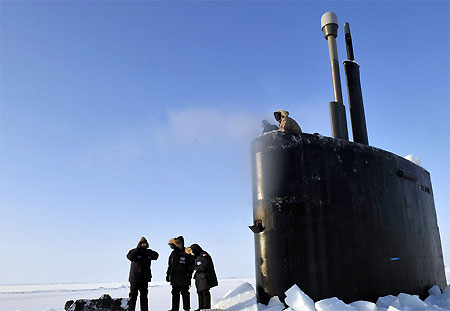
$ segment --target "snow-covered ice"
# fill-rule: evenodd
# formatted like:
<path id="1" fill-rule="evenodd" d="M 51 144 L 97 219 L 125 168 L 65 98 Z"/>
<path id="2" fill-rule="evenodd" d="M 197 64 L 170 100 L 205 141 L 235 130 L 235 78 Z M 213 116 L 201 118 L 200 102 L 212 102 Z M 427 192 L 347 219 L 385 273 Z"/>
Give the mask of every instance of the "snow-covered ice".
<path id="1" fill-rule="evenodd" d="M 284 308 L 284 304 L 280 301 L 278 297 L 272 297 L 269 302 L 267 306 L 259 305 L 258 304 L 259 310 L 265 309 L 263 310 L 265 311 L 274 311 L 283 310 Z"/>
<path id="2" fill-rule="evenodd" d="M 377 300 L 376 305 L 378 307 L 388 308 L 396 299 L 396 297 L 392 295 L 386 295 L 388 296 L 381 297 Z"/>
<path id="3" fill-rule="evenodd" d="M 213 309 L 220 309 L 234 311 L 240 310 L 257 311 L 257 306 L 255 293 L 254 289 L 252 285 L 248 283 L 244 283 L 233 290 L 228 292 L 223 298 L 213 305 Z"/>
<path id="4" fill-rule="evenodd" d="M 357 311 L 357 309 L 344 303 L 344 302 L 335 297 L 331 298 L 330 298 L 319 301 L 315 303 L 315 307 L 317 311 Z"/>
<path id="5" fill-rule="evenodd" d="M 288 306 L 295 310 L 310 311 L 316 310 L 315 308 L 314 301 L 308 296 L 296 285 L 294 285 L 287 291 L 285 293 L 287 297 L 286 297 L 285 301 Z"/>
<path id="6" fill-rule="evenodd" d="M 361 301 L 357 301 L 350 303 L 350 306 L 354 307 L 356 310 L 361 311 L 376 311 L 378 310 L 376 304 L 372 303 L 373 302 Z"/>
<path id="7" fill-rule="evenodd" d="M 336 297 L 332 297 L 315 302 L 295 284 L 286 293 L 286 302 L 290 307 L 286 309 L 277 297 L 273 297 L 267 306 L 257 304 L 254 287 L 255 279 L 219 279 L 219 286 L 211 290 L 213 310 L 245 311 L 381 311 L 450 311 L 450 287 L 447 286 L 443 292 L 436 286 L 429 290 L 430 296 L 423 301 L 416 295 L 400 294 L 396 296 L 390 295 L 379 298 L 376 304 L 365 301 L 358 301 L 347 304 Z M 89 299 L 97 299 L 104 294 L 108 293 L 112 298 L 128 297 L 129 283 L 69 284 L 35 285 L 0 285 L 0 311 L 63 311 L 66 300 Z M 160 311 L 169 309 L 171 300 L 170 287 L 167 282 L 151 282 L 149 289 L 150 310 Z M 195 292 L 195 288 L 191 288 L 191 306 L 194 310 L 197 306 L 197 296 Z"/>
<path id="8" fill-rule="evenodd" d="M 86 299 L 97 299 L 104 294 L 108 294 L 113 298 L 121 298 L 128 297 L 129 291 L 129 282 L 119 282 L 115 283 L 66 284 L 13 285 L 0 285 L 0 311 L 64 311 L 64 303 L 69 300 Z M 164 311 L 170 309 L 171 299 L 171 287 L 166 281 L 152 281 L 149 285 L 149 304 L 150 310 L 157 311 Z M 243 283 L 249 282 L 254 284 L 254 278 L 232 278 L 228 279 L 219 279 L 219 286 L 211 289 L 212 300 L 212 304 L 228 292 L 234 289 Z M 190 288 L 191 298 L 191 305 L 192 309 L 197 309 L 197 294 L 194 286 Z M 138 298 L 136 310 L 139 310 L 139 300 Z"/>
<path id="9" fill-rule="evenodd" d="M 433 290 L 431 294 L 429 290 L 430 296 L 426 298 L 424 302 L 428 305 L 431 306 L 438 306 L 445 309 L 446 310 L 450 310 L 450 288 L 448 285 L 442 294 L 438 294 L 436 290 L 432 288 Z M 443 310 L 441 309 L 435 309 L 438 310 Z"/>

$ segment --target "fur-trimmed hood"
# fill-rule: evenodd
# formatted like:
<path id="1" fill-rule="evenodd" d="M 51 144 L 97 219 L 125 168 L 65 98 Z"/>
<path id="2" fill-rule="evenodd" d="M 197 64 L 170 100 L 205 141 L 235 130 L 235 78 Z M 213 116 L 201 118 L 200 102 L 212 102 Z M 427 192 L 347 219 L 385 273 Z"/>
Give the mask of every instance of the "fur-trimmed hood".
<path id="1" fill-rule="evenodd" d="M 173 239 L 170 239 L 168 244 L 171 245 L 171 244 L 175 246 L 176 248 L 181 249 L 183 248 L 183 246 L 181 242 L 181 241 L 176 238 L 171 238 Z"/>
<path id="2" fill-rule="evenodd" d="M 171 244 L 173 245 L 180 250 L 182 250 L 184 246 L 182 242 L 179 238 L 173 238 L 171 239 L 170 239 L 168 244 L 171 245 Z M 194 256 L 194 254 L 190 247 L 185 247 L 184 249 L 185 253 L 190 255 Z"/>
<path id="3" fill-rule="evenodd" d="M 280 112 L 282 117 L 285 118 L 289 116 L 289 112 L 284 110 L 280 110 L 277 112 Z"/>
<path id="4" fill-rule="evenodd" d="M 279 124 L 279 131 L 286 132 L 302 133 L 301 127 L 298 124 L 295 120 L 290 117 L 289 116 L 289 112 L 284 110 L 280 110 L 276 112 L 275 111 L 274 115 Z"/>

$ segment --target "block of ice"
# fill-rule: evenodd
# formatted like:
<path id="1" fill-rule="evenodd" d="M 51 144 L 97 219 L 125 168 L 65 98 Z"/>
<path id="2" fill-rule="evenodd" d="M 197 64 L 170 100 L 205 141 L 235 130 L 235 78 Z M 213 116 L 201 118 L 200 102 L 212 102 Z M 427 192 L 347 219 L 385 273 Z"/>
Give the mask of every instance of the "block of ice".
<path id="1" fill-rule="evenodd" d="M 437 295 L 435 296 L 441 295 L 441 291 L 439 287 L 437 285 L 433 285 L 428 291 L 428 294 L 431 295 Z"/>
<path id="2" fill-rule="evenodd" d="M 426 310 L 427 305 L 416 295 L 413 295 L 402 293 L 397 296 L 397 297 L 400 303 L 401 308 L 405 308 L 406 307 L 411 309 L 411 308 L 417 311 L 420 310 Z"/>
<path id="3" fill-rule="evenodd" d="M 391 302 L 390 306 L 394 307 L 398 309 L 401 309 L 401 304 L 399 298 L 398 300 L 398 296 L 394 301 Z"/>
<path id="4" fill-rule="evenodd" d="M 284 304 L 280 301 L 278 297 L 272 297 L 269 302 L 266 309 L 263 310 L 266 311 L 280 311 L 284 309 Z"/>
<path id="5" fill-rule="evenodd" d="M 271 298 L 268 304 L 268 306 L 272 307 L 275 306 L 283 306 L 284 308 L 284 304 L 280 301 L 278 297 L 277 298 L 276 296 Z"/>
<path id="6" fill-rule="evenodd" d="M 213 309 L 220 309 L 232 311 L 242 310 L 251 311 L 257 311 L 258 309 L 256 299 L 255 292 L 251 284 L 245 283 L 235 289 L 229 292 L 220 300 L 214 304 Z"/>
<path id="7" fill-rule="evenodd" d="M 357 301 L 350 303 L 351 304 L 349 305 L 355 308 L 359 311 L 378 311 L 378 309 L 376 305 L 374 303 L 365 301 Z"/>
<path id="8" fill-rule="evenodd" d="M 398 298 L 392 295 L 386 295 L 388 296 L 380 297 L 379 297 L 376 303 L 376 306 L 379 307 L 387 308 Z"/>
<path id="9" fill-rule="evenodd" d="M 448 285 L 440 295 L 431 295 L 427 298 L 425 299 L 425 303 L 430 306 L 436 306 L 442 308 L 446 310 L 450 310 L 450 288 Z"/>
<path id="10" fill-rule="evenodd" d="M 242 284 L 233 290 L 230 291 L 225 294 L 223 298 L 228 298 L 237 296 L 237 295 L 249 292 L 254 292 L 254 290 L 253 286 L 249 283 L 248 282 Z"/>
<path id="11" fill-rule="evenodd" d="M 285 292 L 286 296 L 285 302 L 288 306 L 294 310 L 299 311 L 316 311 L 314 301 L 300 289 L 297 285 L 293 285 L 292 287 Z"/>
<path id="12" fill-rule="evenodd" d="M 126 298 L 122 298 L 121 302 L 121 306 L 123 309 L 127 309 L 128 303 L 128 299 Z"/>
<path id="13" fill-rule="evenodd" d="M 274 306 L 272 307 L 266 306 L 266 308 L 260 309 L 262 308 L 258 308 L 258 311 L 283 311 L 284 308 L 284 304 L 283 307 L 279 306 Z"/>
<path id="14" fill-rule="evenodd" d="M 316 302 L 315 305 L 316 310 L 321 311 L 356 311 L 357 309 L 344 303 L 344 302 L 335 297 L 333 297 Z"/>
<path id="15" fill-rule="evenodd" d="M 388 306 L 390 307 L 386 310 L 389 311 L 400 311 L 400 310 L 392 306 Z"/>

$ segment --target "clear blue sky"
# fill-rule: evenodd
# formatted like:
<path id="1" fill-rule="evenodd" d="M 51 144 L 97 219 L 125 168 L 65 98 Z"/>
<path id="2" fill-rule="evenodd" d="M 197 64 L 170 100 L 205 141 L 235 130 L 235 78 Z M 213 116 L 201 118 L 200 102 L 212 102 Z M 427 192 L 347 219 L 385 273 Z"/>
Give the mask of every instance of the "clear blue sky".
<path id="1" fill-rule="evenodd" d="M 352 31 L 356 60 L 360 63 L 367 124 L 370 144 L 403 156 L 414 153 L 431 175 L 446 264 L 450 266 L 450 225 L 449 32 L 449 1 L 443 1 L 243 2 L 30 2 L 1 1 L 1 38 L 0 283 L 19 283 L 127 281 L 129 265 L 125 255 L 144 234 L 162 257 L 153 265 L 154 279 L 163 280 L 170 250 L 167 243 L 170 238 L 182 234 L 188 244 L 197 242 L 212 254 L 219 277 L 254 276 L 253 235 L 247 226 L 252 223 L 250 141 L 260 133 L 259 122 L 264 118 L 272 121 L 272 111 L 284 108 L 300 123 L 304 131 L 331 136 L 327 103 L 333 99 L 327 43 L 320 30 L 320 16 L 327 11 L 335 11 L 340 23 L 338 43 L 340 61 L 346 59 L 342 23 L 349 21 Z"/>

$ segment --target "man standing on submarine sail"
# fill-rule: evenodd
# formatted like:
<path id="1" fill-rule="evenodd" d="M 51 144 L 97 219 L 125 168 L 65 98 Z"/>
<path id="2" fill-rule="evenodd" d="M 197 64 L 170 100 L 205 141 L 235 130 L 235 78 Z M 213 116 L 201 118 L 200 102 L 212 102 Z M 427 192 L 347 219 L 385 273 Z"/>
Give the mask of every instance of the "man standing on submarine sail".
<path id="1" fill-rule="evenodd" d="M 129 251 L 127 257 L 131 262 L 130 272 L 129 275 L 130 289 L 128 307 L 128 311 L 135 311 L 136 302 L 139 291 L 140 293 L 140 305 L 141 311 L 148 311 L 148 282 L 150 282 L 152 277 L 151 270 L 151 260 L 158 260 L 159 254 L 153 250 L 149 249 L 149 245 L 145 237 L 142 237 L 139 242 L 136 248 Z"/>
<path id="2" fill-rule="evenodd" d="M 195 260 L 194 267 L 195 273 L 194 277 L 198 295 L 199 308 L 194 311 L 198 311 L 204 309 L 211 309 L 211 300 L 210 289 L 218 285 L 218 282 L 213 263 L 211 256 L 205 251 L 197 244 L 190 245 L 190 248 L 195 256 Z"/>
<path id="3" fill-rule="evenodd" d="M 289 117 L 289 112 L 288 112 L 284 110 L 281 110 L 274 112 L 274 116 L 277 121 L 278 121 L 279 125 L 279 131 L 282 131 L 298 133 L 302 133 L 302 131 L 300 127 L 297 122 L 293 119 Z"/>
<path id="4" fill-rule="evenodd" d="M 271 124 L 266 120 L 262 120 L 261 125 L 262 128 L 263 126 L 263 130 L 262 134 L 264 134 L 268 132 L 275 131 L 279 130 L 278 126 Z"/>
<path id="5" fill-rule="evenodd" d="M 166 281 L 172 285 L 172 306 L 170 311 L 178 311 L 180 303 L 180 293 L 183 299 L 183 310 L 190 310 L 190 296 L 189 289 L 191 284 L 191 280 L 194 267 L 194 258 L 189 248 L 185 249 L 183 235 L 176 238 L 170 239 L 169 245 L 173 250 L 168 261 L 168 267 L 166 275 Z"/>

